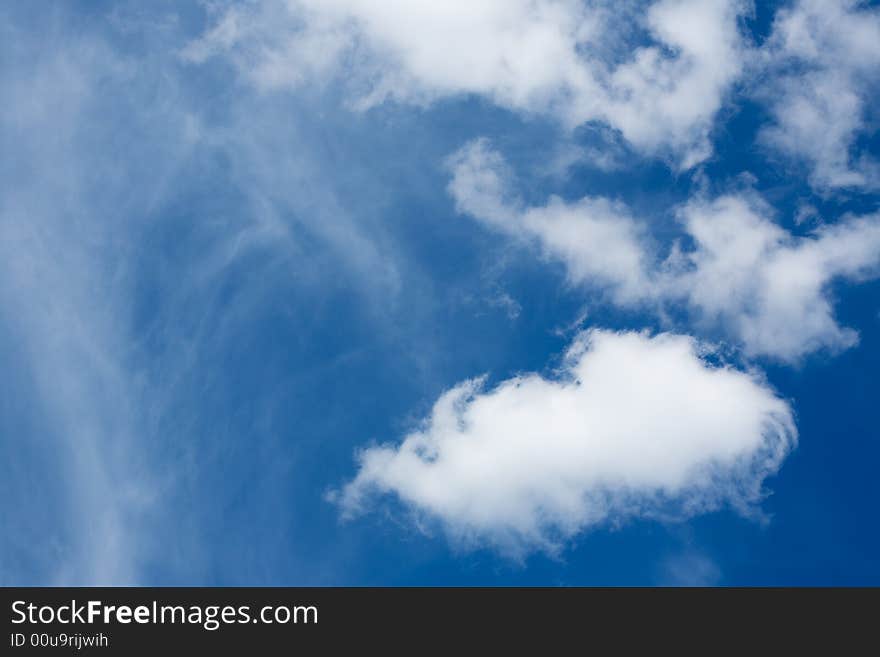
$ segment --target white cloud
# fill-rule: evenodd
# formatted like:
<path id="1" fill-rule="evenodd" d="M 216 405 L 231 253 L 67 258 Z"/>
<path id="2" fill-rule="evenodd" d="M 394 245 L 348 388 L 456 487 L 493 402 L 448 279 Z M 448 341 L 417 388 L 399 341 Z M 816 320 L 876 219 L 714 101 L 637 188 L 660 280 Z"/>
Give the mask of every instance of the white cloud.
<path id="1" fill-rule="evenodd" d="M 680 209 L 685 228 L 695 242 L 695 248 L 686 254 L 666 281 L 663 292 L 670 298 L 682 297 L 705 318 L 718 322 L 753 355 L 768 355 L 791 361 L 820 348 L 839 350 L 856 344 L 858 337 L 854 330 L 840 326 L 835 320 L 828 285 L 837 278 L 856 280 L 880 275 L 880 215 L 846 219 L 837 224 L 823 226 L 807 237 L 794 237 L 769 219 L 766 207 L 752 199 L 736 196 L 725 196 L 711 201 L 696 200 Z"/>
<path id="2" fill-rule="evenodd" d="M 655 152 L 666 142 L 683 155 L 682 168 L 689 168 L 712 154 L 709 134 L 713 119 L 729 86 L 741 73 L 749 52 L 737 27 L 737 19 L 751 6 L 745 2 L 722 0 L 664 0 L 651 6 L 647 14 L 647 26 L 653 36 L 662 46 L 643 47 L 635 51 L 633 60 L 617 68 L 612 75 L 613 94 L 606 111 L 606 119 L 636 145 Z M 664 48 L 677 53 L 676 57 L 665 57 Z"/>
<path id="3" fill-rule="evenodd" d="M 623 204 L 598 197 L 587 197 L 571 204 L 553 196 L 545 206 L 526 207 L 510 189 L 510 173 L 501 156 L 482 139 L 462 147 L 449 161 L 452 173 L 449 189 L 460 211 L 507 235 L 538 243 L 544 256 L 563 263 L 572 282 L 606 291 L 609 299 L 619 306 L 652 308 L 658 311 L 671 304 L 682 304 L 706 327 L 722 329 L 751 355 L 767 355 L 791 362 L 819 348 L 843 349 L 857 342 L 857 333 L 836 323 L 828 288 L 835 279 L 860 280 L 880 275 L 880 215 L 848 217 L 835 224 L 820 227 L 807 237 L 795 237 L 773 222 L 771 210 L 753 194 L 726 195 L 713 199 L 697 197 L 678 209 L 683 228 L 693 245 L 683 249 L 676 244 L 669 255 L 661 261 L 651 240 L 647 224 L 634 218 Z"/>
<path id="4" fill-rule="evenodd" d="M 560 260 L 565 264 L 570 279 L 576 283 L 590 282 L 599 287 L 607 288 L 618 303 L 629 303 L 641 299 L 650 285 L 646 278 L 646 240 L 643 229 L 629 214 L 624 205 L 599 197 L 586 197 L 571 205 L 553 196 L 546 206 L 526 207 L 511 189 L 511 174 L 502 157 L 483 139 L 469 143 L 447 161 L 453 176 L 448 188 L 459 211 L 470 215 L 496 230 L 526 241 L 537 241 L 546 257 Z"/>
<path id="5" fill-rule="evenodd" d="M 765 65 L 769 71 L 766 84 L 759 94 L 769 103 L 775 122 L 762 131 L 762 141 L 786 155 L 804 162 L 811 168 L 811 184 L 822 190 L 843 187 L 877 187 L 880 182 L 880 164 L 856 148 L 856 139 L 867 131 L 871 102 L 876 95 L 880 84 L 880 11 L 853 0 L 802 0 L 790 8 L 781 10 L 775 19 L 773 32 L 764 49 Z"/>
<path id="6" fill-rule="evenodd" d="M 441 396 L 423 426 L 399 443 L 373 447 L 361 452 L 359 474 L 336 497 L 348 514 L 364 511 L 376 493 L 393 494 L 418 514 L 440 521 L 457 542 L 492 545 L 516 557 L 533 548 L 554 550 L 560 542 L 591 526 L 636 517 L 679 518 L 703 512 L 728 504 L 745 512 L 761 498 L 764 479 L 776 471 L 797 438 L 790 407 L 752 373 L 709 365 L 703 356 L 706 347 L 686 336 L 591 331 L 576 338 L 556 378 L 525 373 L 486 391 L 482 379 L 463 382 Z"/>
<path id="7" fill-rule="evenodd" d="M 290 13 L 281 2 L 233 4 L 219 16 L 216 23 L 203 36 L 187 45 L 182 53 L 186 59 L 198 63 L 229 50 L 233 51 L 238 65 L 245 69 L 250 79 L 262 90 L 294 86 L 325 77 L 333 71 L 346 51 L 351 45 L 351 30 L 333 14 L 311 8 L 308 3 L 290 2 Z"/>
<path id="8" fill-rule="evenodd" d="M 741 72 L 747 49 L 736 25 L 749 3 L 737 0 L 661 0 L 644 9 L 622 10 L 619 5 L 568 0 L 389 0 L 381 3 L 364 0 L 290 0 L 282 4 L 270 2 L 243 7 L 238 4 L 220 15 L 213 27 L 184 50 L 184 55 L 196 63 L 218 54 L 229 55 L 242 72 L 261 88 L 270 89 L 340 77 L 348 81 L 355 96 L 354 105 L 367 108 L 388 99 L 420 105 L 444 97 L 475 93 L 514 111 L 551 116 L 572 127 L 593 120 L 606 122 L 642 151 L 671 157 L 685 169 L 710 155 L 709 131 L 727 90 Z"/>

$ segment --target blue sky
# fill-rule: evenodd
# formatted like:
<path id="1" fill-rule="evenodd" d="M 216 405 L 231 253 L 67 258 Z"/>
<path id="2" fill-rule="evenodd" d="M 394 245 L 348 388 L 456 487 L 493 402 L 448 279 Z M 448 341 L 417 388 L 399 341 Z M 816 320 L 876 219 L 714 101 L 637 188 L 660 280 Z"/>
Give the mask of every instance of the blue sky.
<path id="1" fill-rule="evenodd" d="M 0 15 L 0 421 L 0 584 L 417 585 L 879 584 L 877 382 L 880 354 L 880 172 L 876 104 L 880 70 L 880 12 L 872 3 L 663 0 L 623 4 L 566 0 L 375 3 L 358 1 L 4 3 Z"/>

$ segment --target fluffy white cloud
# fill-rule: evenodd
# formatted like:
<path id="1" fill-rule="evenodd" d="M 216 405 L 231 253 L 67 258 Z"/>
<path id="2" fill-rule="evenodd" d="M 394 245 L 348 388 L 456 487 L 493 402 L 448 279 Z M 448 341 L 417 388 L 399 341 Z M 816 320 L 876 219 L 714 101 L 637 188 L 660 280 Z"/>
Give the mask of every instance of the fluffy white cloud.
<path id="1" fill-rule="evenodd" d="M 577 338 L 555 378 L 524 374 L 485 391 L 482 379 L 467 381 L 442 394 L 423 426 L 396 445 L 375 446 L 361 453 L 359 474 L 336 497 L 348 514 L 364 510 L 376 493 L 392 493 L 419 514 L 439 520 L 457 541 L 488 543 L 516 556 L 531 548 L 555 549 L 561 541 L 592 525 L 638 517 L 684 517 L 728 504 L 744 511 L 760 499 L 765 478 L 776 471 L 797 438 L 790 407 L 754 374 L 707 364 L 704 346 L 685 336 L 592 331 Z"/>
<path id="2" fill-rule="evenodd" d="M 679 209 L 682 226 L 692 245 L 683 250 L 677 245 L 661 260 L 650 238 L 647 224 L 634 218 L 622 204 L 591 196 L 571 204 L 554 197 L 544 206 L 526 207 L 510 189 L 510 173 L 500 155 L 481 139 L 464 147 L 450 159 L 452 178 L 449 188 L 459 210 L 502 232 L 526 241 L 537 241 L 545 257 L 561 261 L 573 282 L 608 291 L 608 298 L 617 305 L 662 308 L 670 304 L 683 304 L 699 322 L 726 332 L 751 355 L 767 355 L 791 362 L 818 348 L 841 349 L 856 343 L 857 333 L 836 324 L 827 286 L 837 278 L 859 280 L 880 275 L 880 214 L 845 219 L 800 238 L 789 233 L 773 222 L 771 210 L 753 194 L 728 195 L 713 199 L 696 198 Z"/>
<path id="3" fill-rule="evenodd" d="M 712 154 L 709 135 L 713 119 L 728 88 L 741 74 L 749 52 L 738 29 L 737 21 L 750 7 L 749 3 L 736 0 L 662 0 L 651 6 L 646 15 L 647 28 L 659 45 L 639 48 L 633 54 L 633 58 L 612 72 L 612 94 L 602 116 L 632 143 L 649 151 L 656 151 L 666 142 L 682 155 L 682 169 L 692 166 Z M 672 57 L 663 54 L 670 51 L 677 54 Z"/>
<path id="4" fill-rule="evenodd" d="M 763 141 L 781 152 L 804 162 L 811 168 L 811 183 L 820 190 L 841 187 L 877 187 L 880 182 L 880 165 L 868 156 L 859 152 L 855 145 L 857 139 L 867 128 L 872 99 L 876 97 L 880 83 L 880 10 L 853 0 L 801 0 L 792 7 L 780 11 L 775 21 L 772 35 L 764 49 L 765 65 L 768 71 L 766 87 L 760 92 L 769 103 L 775 122 L 761 133 Z"/>
<path id="5" fill-rule="evenodd" d="M 512 110 L 551 116 L 572 127 L 596 119 L 618 129 L 628 141 L 648 153 L 672 156 L 685 169 L 710 154 L 709 132 L 726 90 L 741 72 L 747 50 L 736 23 L 749 4 L 740 0 L 660 0 L 647 6 L 623 9 L 617 4 L 571 0 L 386 0 L 290 0 L 282 4 L 270 2 L 246 6 L 236 5 L 221 14 L 211 30 L 185 48 L 184 55 L 197 62 L 221 53 L 230 55 L 238 67 L 261 88 L 277 88 L 338 76 L 348 79 L 357 99 L 354 104 L 366 108 L 387 99 L 422 104 L 441 97 L 476 93 Z"/>
<path id="6" fill-rule="evenodd" d="M 858 339 L 856 331 L 837 325 L 828 291 L 829 283 L 838 278 L 856 280 L 880 275 L 880 215 L 847 219 L 837 224 L 823 226 L 808 237 L 794 237 L 769 219 L 766 207 L 754 199 L 736 196 L 724 196 L 712 201 L 696 200 L 683 207 L 680 212 L 687 232 L 693 239 L 696 247 L 680 258 L 664 281 L 661 293 L 670 299 L 683 298 L 706 319 L 719 323 L 753 355 L 769 355 L 791 361 L 820 348 L 836 350 L 852 346 Z"/>

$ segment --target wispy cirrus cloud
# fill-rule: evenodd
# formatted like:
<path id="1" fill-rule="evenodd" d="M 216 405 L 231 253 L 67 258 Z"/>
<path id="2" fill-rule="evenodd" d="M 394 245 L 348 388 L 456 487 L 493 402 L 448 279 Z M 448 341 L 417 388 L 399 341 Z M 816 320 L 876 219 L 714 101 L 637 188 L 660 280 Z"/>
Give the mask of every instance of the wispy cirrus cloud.
<path id="1" fill-rule="evenodd" d="M 5 27 L 12 36 L 2 47 L 4 59 L 20 64 L 0 69 L 0 83 L 17 101 L 0 107 L 0 138 L 9 157 L 0 180 L 0 294 L 7 337 L 29 375 L 30 385 L 22 390 L 38 423 L 35 435 L 11 433 L 2 440 L 18 457 L 5 463 L 6 477 L 15 487 L 6 501 L 8 517 L 3 534 L 4 556 L 16 570 L 0 573 L 3 582 L 55 584 L 133 584 L 139 582 L 140 529 L 155 499 L 139 423 L 137 391 L 128 366 L 125 321 L 128 308 L 118 265 L 126 250 L 116 239 L 126 231 L 127 218 L 101 226 L 95 222 L 111 196 L 114 210 L 122 214 L 131 197 L 114 186 L 115 168 L 83 145 L 101 142 L 101 130 L 89 130 L 88 119 L 100 104 L 99 86 L 111 79 L 126 78 L 127 68 L 100 39 L 72 38 L 53 48 L 44 48 L 12 22 Z"/>

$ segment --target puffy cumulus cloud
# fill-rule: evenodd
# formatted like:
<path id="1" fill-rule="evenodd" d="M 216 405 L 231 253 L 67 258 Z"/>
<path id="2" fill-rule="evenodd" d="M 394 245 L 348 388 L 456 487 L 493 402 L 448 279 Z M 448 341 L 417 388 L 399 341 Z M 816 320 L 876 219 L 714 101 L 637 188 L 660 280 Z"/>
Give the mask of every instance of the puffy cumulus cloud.
<path id="1" fill-rule="evenodd" d="M 393 494 L 418 514 L 441 522 L 455 540 L 472 545 L 489 544 L 517 557 L 532 549 L 556 550 L 560 542 L 593 525 L 620 522 L 632 517 L 680 518 L 728 505 L 747 512 L 761 498 L 764 480 L 776 471 L 797 439 L 791 409 L 757 375 L 707 363 L 705 347 L 689 337 L 671 334 L 615 333 L 595 330 L 578 336 L 555 378 L 525 373 L 486 391 L 483 379 L 467 381 L 441 395 L 423 426 L 397 444 L 378 445 L 361 452 L 359 474 L 335 496 L 348 514 L 362 512 L 376 500 L 376 494 Z"/>
<path id="2" fill-rule="evenodd" d="M 348 80 L 357 97 L 353 105 L 366 108 L 386 100 L 423 104 L 442 97 L 476 93 L 514 111 L 551 116 L 572 127 L 592 120 L 607 122 L 640 150 L 673 158 L 686 169 L 710 154 L 709 131 L 727 89 L 741 72 L 748 49 L 738 29 L 738 19 L 750 6 L 742 0 L 663 0 L 625 10 L 614 4 L 576 0 L 387 0 L 290 0 L 233 6 L 219 15 L 210 30 L 188 45 L 183 54 L 196 63 L 219 54 L 229 55 L 238 67 L 261 88 L 287 87 L 338 76 Z"/>
<path id="3" fill-rule="evenodd" d="M 683 207 L 680 212 L 687 232 L 695 242 L 694 249 L 681 256 L 663 283 L 662 293 L 672 299 L 682 297 L 705 318 L 717 322 L 742 343 L 749 354 L 768 355 L 791 361 L 820 348 L 839 350 L 856 344 L 858 337 L 854 330 L 840 326 L 835 319 L 827 286 L 837 278 L 859 280 L 880 275 L 880 215 L 846 219 L 836 224 L 823 226 L 807 237 L 794 237 L 769 219 L 766 207 L 756 200 L 738 196 L 726 196 L 710 201 L 696 200 Z"/>
<path id="4" fill-rule="evenodd" d="M 612 94 L 603 117 L 632 143 L 649 151 L 655 151 L 668 144 L 682 155 L 681 166 L 688 169 L 712 154 L 709 135 L 714 115 L 721 106 L 726 90 L 741 73 L 751 54 L 738 29 L 738 19 L 752 6 L 747 2 L 724 0 L 663 0 L 652 5 L 647 13 L 647 27 L 659 45 L 637 48 L 632 59 L 612 72 Z M 677 54 L 672 57 L 666 55 L 670 50 Z"/>
<path id="5" fill-rule="evenodd" d="M 853 0 L 801 0 L 791 7 L 780 11 L 775 20 L 772 34 L 764 49 L 768 71 L 766 87 L 760 92 L 769 103 L 775 122 L 762 131 L 762 140 L 782 153 L 806 163 L 811 168 L 811 184 L 822 190 L 843 187 L 877 187 L 880 182 L 880 164 L 856 147 L 857 139 L 866 132 L 871 122 L 871 100 L 875 98 L 880 84 L 880 10 Z"/>
<path id="6" fill-rule="evenodd" d="M 609 300 L 617 305 L 651 307 L 659 311 L 671 304 L 682 304 L 702 324 L 723 330 L 751 355 L 765 355 L 791 362 L 819 348 L 843 349 L 857 342 L 857 333 L 836 323 L 827 287 L 839 277 L 857 281 L 880 275 L 880 214 L 846 218 L 798 238 L 774 223 L 771 210 L 754 194 L 727 195 L 712 199 L 698 197 L 677 209 L 689 246 L 676 245 L 662 258 L 650 237 L 649 225 L 633 217 L 623 204 L 592 196 L 571 203 L 552 196 L 546 205 L 527 207 L 512 190 L 511 174 L 502 157 L 483 139 L 466 145 L 448 160 L 452 174 L 449 190 L 459 210 L 501 232 L 527 242 L 537 242 L 545 257 L 563 262 L 571 282 L 606 291 Z"/>

